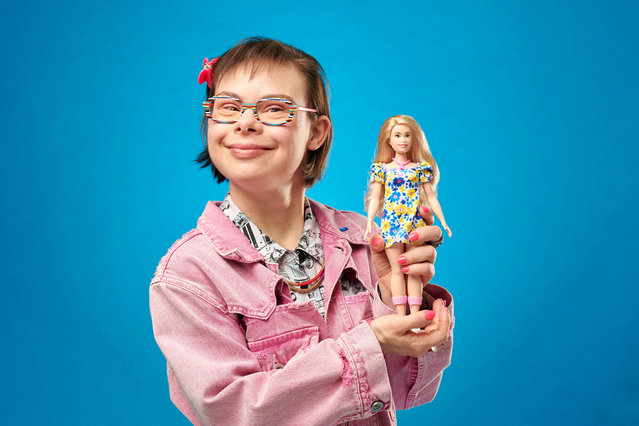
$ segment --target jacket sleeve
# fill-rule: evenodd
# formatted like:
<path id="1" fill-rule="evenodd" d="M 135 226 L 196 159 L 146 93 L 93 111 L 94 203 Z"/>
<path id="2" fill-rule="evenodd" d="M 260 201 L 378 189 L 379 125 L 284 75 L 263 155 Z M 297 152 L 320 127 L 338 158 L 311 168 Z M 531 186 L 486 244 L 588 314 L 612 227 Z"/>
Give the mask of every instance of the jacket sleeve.
<path id="1" fill-rule="evenodd" d="M 449 338 L 446 343 L 435 351 L 429 351 L 419 358 L 394 355 L 385 355 L 386 363 L 392 389 L 392 393 L 396 408 L 403 410 L 427 403 L 433 400 L 437 392 L 442 376 L 443 371 L 451 362 L 453 336 L 452 330 L 454 323 L 454 308 L 451 294 L 442 287 L 434 284 L 427 284 L 423 292 L 424 304 L 429 307 L 435 299 L 440 298 L 446 300 L 451 317 Z M 373 304 L 373 313 L 375 317 L 396 313 L 381 301 L 378 290 L 376 292 Z"/>
<path id="2" fill-rule="evenodd" d="M 335 339 L 324 339 L 298 352 L 280 369 L 263 371 L 256 356 L 248 347 L 241 321 L 233 314 L 226 313 L 211 296 L 185 282 L 165 278 L 153 280 L 150 289 L 150 307 L 156 341 L 167 360 L 171 399 L 193 424 L 309 424 L 329 424 L 370 417 L 383 405 L 382 409 L 389 408 L 391 401 L 391 388 L 384 358 L 378 343 L 368 324 L 362 323 Z"/>

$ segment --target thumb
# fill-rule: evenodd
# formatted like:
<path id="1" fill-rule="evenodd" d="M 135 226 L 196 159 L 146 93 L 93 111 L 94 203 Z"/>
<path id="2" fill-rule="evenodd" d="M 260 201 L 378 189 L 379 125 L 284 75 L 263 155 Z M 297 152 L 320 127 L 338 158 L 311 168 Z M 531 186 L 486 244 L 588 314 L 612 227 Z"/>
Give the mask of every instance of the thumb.
<path id="1" fill-rule="evenodd" d="M 383 238 L 382 238 L 380 234 L 377 234 L 370 239 L 369 243 L 371 250 L 373 253 L 377 253 L 384 252 L 385 246 L 385 242 Z"/>
<path id="2" fill-rule="evenodd" d="M 431 310 L 423 310 L 425 311 L 420 311 L 404 316 L 405 328 L 406 331 L 416 328 L 423 328 L 430 324 L 435 316 L 435 312 Z"/>
<path id="3" fill-rule="evenodd" d="M 434 215 L 432 211 L 432 210 L 425 206 L 421 206 L 419 209 L 419 212 L 422 217 L 426 223 L 427 225 L 432 226 L 434 223 Z"/>
<path id="4" fill-rule="evenodd" d="M 378 234 L 371 238 L 369 244 L 373 263 L 377 272 L 378 277 L 382 277 L 390 273 L 391 269 L 387 256 L 385 252 L 385 242 L 383 238 Z"/>

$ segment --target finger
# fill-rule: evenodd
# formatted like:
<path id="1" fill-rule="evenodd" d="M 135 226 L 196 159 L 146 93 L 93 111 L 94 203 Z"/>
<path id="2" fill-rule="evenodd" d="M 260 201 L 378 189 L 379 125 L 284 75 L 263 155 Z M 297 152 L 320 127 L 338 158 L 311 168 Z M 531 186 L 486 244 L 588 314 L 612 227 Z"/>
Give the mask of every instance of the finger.
<path id="1" fill-rule="evenodd" d="M 420 214 L 428 226 L 435 224 L 434 223 L 434 217 L 433 213 L 429 208 L 425 206 L 421 206 L 419 210 Z"/>
<path id="2" fill-rule="evenodd" d="M 450 325 L 450 313 L 448 307 L 443 307 L 439 313 L 439 317 L 438 318 L 439 320 L 438 331 L 442 332 L 447 339 L 449 331 Z"/>
<path id="3" fill-rule="evenodd" d="M 416 244 L 431 242 L 435 242 L 439 240 L 442 236 L 442 230 L 437 226 L 422 226 L 424 227 L 419 227 L 412 231 L 409 235 L 409 239 L 411 243 Z"/>
<path id="4" fill-rule="evenodd" d="M 445 308 L 446 303 L 440 298 L 433 300 L 432 309 L 438 314 L 440 314 L 440 311 Z"/>
<path id="5" fill-rule="evenodd" d="M 406 266 L 410 265 L 424 262 L 433 263 L 436 261 L 437 253 L 436 249 L 430 245 L 417 246 L 413 245 L 408 245 L 406 252 L 397 260 L 401 265 Z"/>
<path id="6" fill-rule="evenodd" d="M 406 316 L 400 317 L 403 321 L 403 331 L 408 332 L 409 330 L 418 328 L 420 329 L 430 325 L 433 320 L 437 315 L 434 311 L 430 310 L 426 310 L 424 311 L 419 311 Z"/>
<path id="7" fill-rule="evenodd" d="M 371 253 L 372 259 L 376 269 L 378 277 L 382 277 L 386 275 L 391 272 L 391 267 L 387 256 L 385 252 L 385 243 L 383 238 L 378 234 L 371 238 L 369 242 Z"/>
<path id="8" fill-rule="evenodd" d="M 429 326 L 425 327 L 423 331 L 427 334 L 429 334 L 437 330 L 437 325 L 435 324 L 430 324 Z"/>
<path id="9" fill-rule="evenodd" d="M 385 247 L 385 243 L 383 238 L 382 238 L 380 234 L 378 234 L 371 238 L 369 242 L 370 246 L 372 252 L 384 252 Z"/>
<path id="10" fill-rule="evenodd" d="M 431 323 L 428 327 L 426 327 L 424 331 L 427 333 L 429 333 L 438 329 L 440 321 L 440 317 L 441 311 L 444 309 L 443 304 L 444 306 L 442 299 L 438 299 L 433 302 L 433 307 L 432 305 L 433 310 L 436 314 L 436 315 Z"/>
<path id="11" fill-rule="evenodd" d="M 417 275 L 422 277 L 422 282 L 426 283 L 434 277 L 435 272 L 435 268 L 434 264 L 426 262 L 414 264 L 407 266 L 403 266 L 401 270 L 404 274 L 409 275 Z"/>

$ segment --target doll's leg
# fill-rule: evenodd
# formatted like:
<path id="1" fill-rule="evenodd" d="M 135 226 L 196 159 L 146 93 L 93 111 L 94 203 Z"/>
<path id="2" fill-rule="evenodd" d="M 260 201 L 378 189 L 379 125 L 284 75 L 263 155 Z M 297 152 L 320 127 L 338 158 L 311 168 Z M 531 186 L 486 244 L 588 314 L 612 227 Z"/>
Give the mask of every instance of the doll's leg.
<path id="1" fill-rule="evenodd" d="M 403 272 L 401 270 L 401 266 L 397 260 L 400 255 L 404 253 L 404 244 L 400 243 L 397 243 L 385 249 L 391 268 L 391 294 L 393 298 L 393 302 L 399 315 L 406 315 L 406 286 Z"/>
<path id="2" fill-rule="evenodd" d="M 421 276 L 409 275 L 407 277 L 408 302 L 410 309 L 410 313 L 419 312 L 422 302 L 422 296 L 423 288 Z M 406 250 L 407 252 L 418 247 L 414 245 L 406 244 Z"/>

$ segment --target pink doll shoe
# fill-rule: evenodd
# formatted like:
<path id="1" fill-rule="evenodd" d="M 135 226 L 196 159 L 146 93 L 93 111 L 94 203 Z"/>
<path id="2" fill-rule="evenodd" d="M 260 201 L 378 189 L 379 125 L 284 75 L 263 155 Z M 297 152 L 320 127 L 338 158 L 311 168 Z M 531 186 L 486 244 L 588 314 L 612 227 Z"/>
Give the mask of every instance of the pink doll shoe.
<path id="1" fill-rule="evenodd" d="M 392 301 L 393 305 L 405 305 L 408 299 L 409 298 L 405 295 L 403 296 L 392 297 Z M 421 304 L 421 300 L 420 298 L 420 302 Z"/>
<path id="2" fill-rule="evenodd" d="M 422 302 L 422 297 L 408 297 L 408 304 L 412 306 L 416 305 L 421 306 Z"/>

